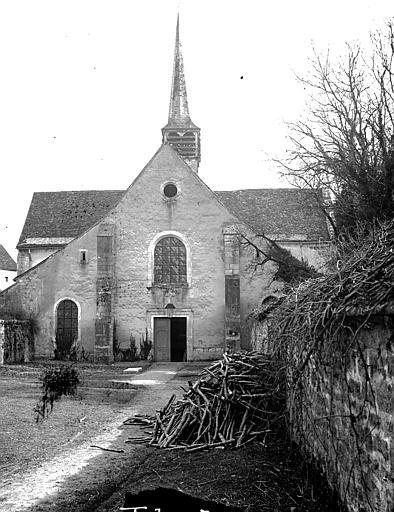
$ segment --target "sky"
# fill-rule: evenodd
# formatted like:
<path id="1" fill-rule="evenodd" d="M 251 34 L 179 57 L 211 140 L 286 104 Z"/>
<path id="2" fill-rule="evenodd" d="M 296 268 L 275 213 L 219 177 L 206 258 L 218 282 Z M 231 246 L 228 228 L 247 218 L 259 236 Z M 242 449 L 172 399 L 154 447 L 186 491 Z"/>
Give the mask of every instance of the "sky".
<path id="1" fill-rule="evenodd" d="M 394 15 L 394 9 L 391 1 L 335 0 L 328 2 L 309 0 L 267 2 L 262 0 L 183 0 L 0 0 L 0 242 L 16 260 L 16 247 L 34 191 L 110 189 L 126 189 L 161 145 L 161 129 L 167 122 L 172 72 L 176 17 L 180 12 L 180 30 L 191 119 L 201 128 L 202 156 L 199 174 L 212 190 L 282 187 L 290 186 L 281 179 L 271 158 L 284 156 L 288 144 L 286 122 L 297 120 L 304 110 L 305 94 L 294 75 L 307 73 L 313 46 L 320 51 L 332 50 L 341 52 L 346 41 L 367 40 L 370 31 L 383 26 L 385 20 Z"/>

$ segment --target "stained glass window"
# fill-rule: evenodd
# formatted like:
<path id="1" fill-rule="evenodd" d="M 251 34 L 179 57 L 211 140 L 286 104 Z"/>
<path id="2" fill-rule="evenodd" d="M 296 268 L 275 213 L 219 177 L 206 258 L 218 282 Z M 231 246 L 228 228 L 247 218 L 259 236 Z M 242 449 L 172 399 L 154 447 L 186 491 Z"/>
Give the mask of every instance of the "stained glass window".
<path id="1" fill-rule="evenodd" d="M 187 283 L 187 274 L 186 249 L 183 243 L 177 238 L 169 236 L 161 239 L 156 245 L 154 253 L 154 284 L 183 284 Z"/>

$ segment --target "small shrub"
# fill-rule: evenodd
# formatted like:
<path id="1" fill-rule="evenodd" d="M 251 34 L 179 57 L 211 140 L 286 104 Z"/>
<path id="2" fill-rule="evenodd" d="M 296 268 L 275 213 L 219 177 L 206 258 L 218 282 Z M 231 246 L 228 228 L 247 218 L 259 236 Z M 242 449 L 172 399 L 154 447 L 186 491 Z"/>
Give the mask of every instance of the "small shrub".
<path id="1" fill-rule="evenodd" d="M 143 360 L 149 359 L 148 358 L 152 348 L 152 342 L 149 338 L 148 336 L 148 332 L 146 329 L 145 336 L 141 336 L 140 345 L 140 359 Z"/>
<path id="2" fill-rule="evenodd" d="M 45 368 L 42 377 L 41 375 L 43 394 L 34 409 L 35 417 L 37 422 L 46 418 L 53 409 L 54 402 L 60 399 L 64 395 L 74 395 L 80 382 L 78 371 L 71 366 L 63 365 L 64 366 L 50 367 Z"/>
<path id="3" fill-rule="evenodd" d="M 114 357 L 115 361 L 131 361 L 129 362 L 137 361 L 139 358 L 137 353 L 137 349 L 135 341 L 135 337 L 130 333 L 130 342 L 129 347 L 126 348 L 122 347 L 118 341 L 118 337 L 114 338 L 113 349 Z M 114 329 L 116 324 L 114 322 Z"/>
<path id="4" fill-rule="evenodd" d="M 135 339 L 135 338 L 131 333 L 130 338 L 129 359 L 127 360 L 131 361 L 135 361 L 138 359 L 137 350 Z"/>

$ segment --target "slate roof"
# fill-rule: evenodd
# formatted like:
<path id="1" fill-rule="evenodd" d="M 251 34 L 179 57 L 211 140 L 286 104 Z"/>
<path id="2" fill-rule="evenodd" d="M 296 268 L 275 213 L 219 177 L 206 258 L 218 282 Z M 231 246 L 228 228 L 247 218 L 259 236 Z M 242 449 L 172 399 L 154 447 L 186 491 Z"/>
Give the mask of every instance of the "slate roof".
<path id="1" fill-rule="evenodd" d="M 72 191 L 50 192 L 38 192 L 34 193 L 21 235 L 18 243 L 18 247 L 28 239 L 35 238 L 74 238 L 80 235 L 104 216 L 120 199 L 124 192 L 120 190 L 97 190 L 93 191 Z"/>
<path id="2" fill-rule="evenodd" d="M 276 189 L 251 189 L 215 192 L 218 197 L 231 213 L 252 227 L 256 234 L 264 234 L 272 238 L 284 239 L 329 240 L 329 236 L 326 218 L 317 206 L 313 191 L 290 188 L 280 188 Z"/>
<path id="3" fill-rule="evenodd" d="M 329 239 L 325 218 L 315 205 L 312 193 L 306 190 L 292 189 L 248 189 L 244 190 L 214 192 L 219 199 L 233 215 L 249 225 L 259 234 L 263 232 L 268 236 L 285 239 L 295 238 L 309 240 Z M 29 239 L 47 239 L 47 245 L 56 244 L 56 239 L 77 237 L 102 218 L 121 198 L 125 191 L 120 190 L 99 190 L 92 191 L 38 192 L 34 193 L 24 226 L 19 240 L 18 247 L 28 244 Z M 32 240 L 32 244 L 39 245 L 38 240 Z"/>
<path id="4" fill-rule="evenodd" d="M 0 270 L 12 271 L 16 271 L 17 270 L 17 266 L 14 260 L 13 259 L 2 245 L 0 245 Z"/>

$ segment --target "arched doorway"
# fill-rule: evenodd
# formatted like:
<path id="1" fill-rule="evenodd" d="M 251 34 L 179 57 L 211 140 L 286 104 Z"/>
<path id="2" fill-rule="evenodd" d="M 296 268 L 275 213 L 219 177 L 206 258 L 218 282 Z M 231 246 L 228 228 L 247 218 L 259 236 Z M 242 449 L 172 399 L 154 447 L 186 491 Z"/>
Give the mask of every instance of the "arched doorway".
<path id="1" fill-rule="evenodd" d="M 56 343 L 57 347 L 55 355 L 55 359 L 69 359 L 71 349 L 73 344 L 78 339 L 78 308 L 76 303 L 68 298 L 58 302 L 56 314 Z"/>

